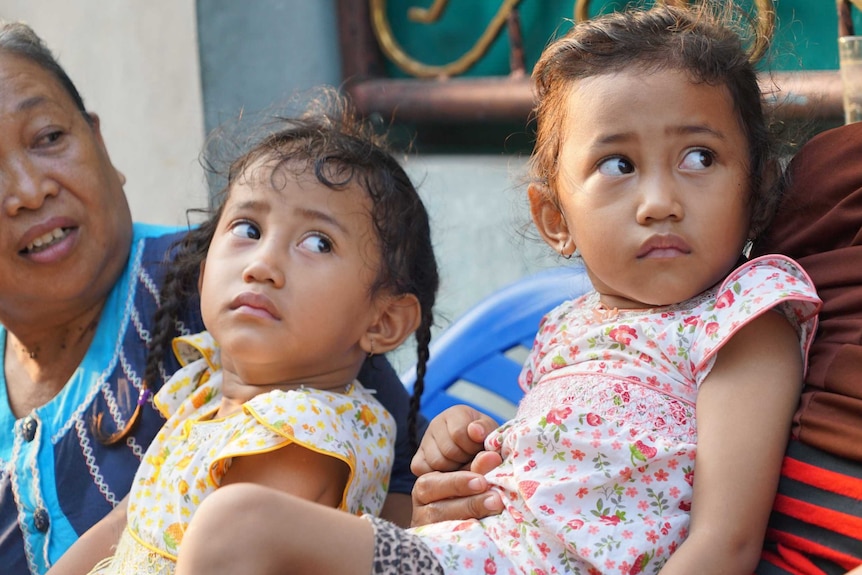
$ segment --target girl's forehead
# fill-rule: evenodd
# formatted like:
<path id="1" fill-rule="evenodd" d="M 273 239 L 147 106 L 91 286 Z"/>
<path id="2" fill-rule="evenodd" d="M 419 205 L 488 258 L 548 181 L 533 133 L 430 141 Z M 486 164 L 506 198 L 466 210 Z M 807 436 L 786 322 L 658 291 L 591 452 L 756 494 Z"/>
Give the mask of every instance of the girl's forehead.
<path id="1" fill-rule="evenodd" d="M 246 165 L 234 179 L 229 188 L 225 202 L 228 207 L 239 203 L 260 202 L 277 204 L 284 202 L 317 203 L 338 204 L 342 206 L 353 205 L 363 205 L 370 209 L 371 198 L 355 178 L 343 184 L 336 173 L 331 184 L 320 179 L 313 165 L 309 162 L 294 160 L 284 161 L 270 156 L 259 158 Z M 324 180 L 328 174 L 323 174 Z"/>

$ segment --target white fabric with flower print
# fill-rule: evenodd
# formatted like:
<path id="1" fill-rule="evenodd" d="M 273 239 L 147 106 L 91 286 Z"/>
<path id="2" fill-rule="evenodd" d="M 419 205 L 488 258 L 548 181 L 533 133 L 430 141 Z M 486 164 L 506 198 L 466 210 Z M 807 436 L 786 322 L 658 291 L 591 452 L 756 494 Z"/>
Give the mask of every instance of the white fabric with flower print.
<path id="1" fill-rule="evenodd" d="M 484 519 L 431 525 L 414 530 L 437 555 L 447 573 L 569 573 L 576 574 L 656 572 L 687 535 L 697 437 L 694 405 L 698 388 L 708 374 L 718 352 L 739 328 L 772 308 L 784 313 L 799 333 L 801 354 L 805 354 L 814 332 L 819 302 L 811 280 L 795 262 L 781 256 L 767 256 L 747 263 L 735 270 L 721 285 L 681 304 L 648 310 L 602 310 L 595 291 L 558 307 L 543 318 L 533 349 L 519 380 L 526 393 L 514 418 L 495 431 L 486 441 L 487 448 L 501 450 L 505 462 L 487 477 L 502 494 L 507 509 L 501 515 Z"/>

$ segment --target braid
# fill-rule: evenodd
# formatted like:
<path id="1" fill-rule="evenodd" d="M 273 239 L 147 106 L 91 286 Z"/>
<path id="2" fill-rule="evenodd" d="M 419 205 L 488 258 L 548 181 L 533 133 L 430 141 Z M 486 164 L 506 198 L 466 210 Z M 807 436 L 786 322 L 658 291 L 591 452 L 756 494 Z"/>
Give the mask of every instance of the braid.
<path id="1" fill-rule="evenodd" d="M 415 334 L 417 349 L 416 377 L 410 402 L 410 408 L 408 416 L 408 430 L 411 447 L 414 451 L 418 448 L 418 415 L 421 405 L 421 397 L 424 391 L 424 378 L 430 354 L 429 345 L 431 338 L 431 326 L 433 322 L 433 314 L 430 308 L 423 307 L 421 322 Z"/>
<path id="2" fill-rule="evenodd" d="M 111 434 L 106 434 L 102 429 L 103 413 L 94 414 L 90 427 L 98 441 L 105 445 L 115 445 L 122 441 L 133 432 L 140 418 L 144 406 L 152 393 L 152 382 L 162 381 L 162 368 L 164 360 L 172 351 L 171 344 L 173 339 L 179 332 L 176 318 L 181 316 L 180 312 L 197 293 L 197 283 L 200 263 L 205 256 L 217 220 L 217 216 L 197 228 L 193 229 L 172 245 L 168 253 L 169 264 L 159 295 L 159 304 L 154 316 L 153 336 L 148 345 L 145 365 L 140 394 L 134 410 L 124 427 Z"/>
<path id="3" fill-rule="evenodd" d="M 176 326 L 173 319 L 181 303 L 180 299 L 171 295 L 170 291 L 176 282 L 176 275 L 169 272 L 160 293 L 160 302 L 154 317 L 154 323 L 153 336 L 148 345 L 147 355 L 140 394 L 134 410 L 124 427 L 118 429 L 112 434 L 106 435 L 102 428 L 103 413 L 95 415 L 93 426 L 93 434 L 99 442 L 105 445 L 114 445 L 122 441 L 133 432 L 140 418 L 143 407 L 149 398 L 151 391 L 150 382 L 157 381 L 161 378 L 160 369 L 165 354 L 165 350 L 170 348 L 170 343 L 176 332 Z"/>

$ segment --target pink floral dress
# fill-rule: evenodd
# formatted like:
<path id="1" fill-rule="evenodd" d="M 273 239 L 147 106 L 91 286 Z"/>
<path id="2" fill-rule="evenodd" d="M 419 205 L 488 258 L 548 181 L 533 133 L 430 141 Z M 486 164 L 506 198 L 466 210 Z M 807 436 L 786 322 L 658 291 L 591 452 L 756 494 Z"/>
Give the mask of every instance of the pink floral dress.
<path id="1" fill-rule="evenodd" d="M 395 422 L 387 410 L 357 380 L 342 393 L 306 388 L 287 391 L 276 390 L 256 396 L 244 404 L 242 410 L 222 418 L 212 418 L 220 405 L 222 375 L 219 350 L 211 336 L 205 332 L 175 339 L 174 346 L 183 368 L 176 372 L 155 396 L 154 402 L 168 419 L 148 449 L 135 476 L 129 496 L 127 525 L 114 556 L 100 563 L 91 573 L 105 574 L 172 574 L 183 535 L 202 500 L 217 489 L 235 457 L 265 453 L 293 444 L 342 460 L 349 466 L 350 472 L 340 508 L 355 514 L 379 514 L 386 496 L 394 452 Z M 292 528 L 287 517 L 284 526 Z"/>
<path id="2" fill-rule="evenodd" d="M 698 389 L 710 371 L 719 350 L 744 324 L 773 308 L 783 313 L 798 331 L 804 356 L 815 330 L 819 303 L 812 282 L 796 263 L 779 255 L 750 261 L 736 270 L 719 286 L 681 304 L 646 310 L 603 310 L 595 291 L 558 307 L 544 317 L 531 354 L 522 371 L 520 383 L 526 393 L 514 418 L 495 431 L 486 441 L 486 448 L 500 450 L 505 462 L 487 477 L 502 494 L 507 507 L 501 515 L 480 520 L 436 524 L 414 530 L 433 550 L 447 573 L 520 573 L 539 574 L 656 573 L 687 535 L 697 437 L 695 406 Z"/>

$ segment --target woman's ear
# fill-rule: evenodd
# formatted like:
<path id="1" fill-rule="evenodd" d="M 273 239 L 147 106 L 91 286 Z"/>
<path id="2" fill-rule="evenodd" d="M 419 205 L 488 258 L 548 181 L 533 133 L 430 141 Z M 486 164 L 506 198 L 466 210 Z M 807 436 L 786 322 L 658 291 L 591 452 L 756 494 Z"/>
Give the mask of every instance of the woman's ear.
<path id="1" fill-rule="evenodd" d="M 380 304 L 376 321 L 368 327 L 360 342 L 362 349 L 370 354 L 381 354 L 395 349 L 409 337 L 418 328 L 421 321 L 421 307 L 415 295 L 411 294 L 405 294 L 398 296 L 384 296 Z"/>
<path id="2" fill-rule="evenodd" d="M 532 219 L 539 233 L 548 245 L 565 257 L 569 257 L 574 253 L 576 246 L 565 219 L 561 211 L 550 192 L 545 186 L 533 182 L 528 188 L 528 194 Z"/>

